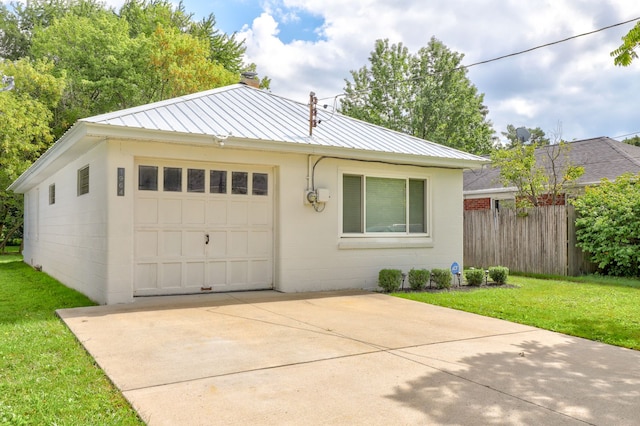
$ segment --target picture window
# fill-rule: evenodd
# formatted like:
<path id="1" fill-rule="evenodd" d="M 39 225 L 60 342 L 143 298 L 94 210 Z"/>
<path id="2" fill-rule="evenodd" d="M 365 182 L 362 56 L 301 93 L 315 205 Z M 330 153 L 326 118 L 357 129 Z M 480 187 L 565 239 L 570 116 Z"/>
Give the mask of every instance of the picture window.
<path id="1" fill-rule="evenodd" d="M 391 178 L 357 175 L 343 175 L 343 233 L 365 234 L 396 233 L 426 233 L 426 196 L 427 182 L 423 179 Z"/>

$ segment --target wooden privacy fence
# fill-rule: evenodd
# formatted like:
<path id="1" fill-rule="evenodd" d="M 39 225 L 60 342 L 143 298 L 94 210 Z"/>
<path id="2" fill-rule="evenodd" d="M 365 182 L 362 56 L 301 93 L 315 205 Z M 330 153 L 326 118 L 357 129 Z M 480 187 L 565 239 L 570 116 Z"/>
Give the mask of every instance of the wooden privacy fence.
<path id="1" fill-rule="evenodd" d="M 473 210 L 464 212 L 464 266 L 471 267 L 507 266 L 511 271 L 560 275 L 579 275 L 595 271 L 595 266 L 589 262 L 587 256 L 576 246 L 575 225 L 576 212 L 573 206 L 544 206 L 527 210 L 524 216 L 514 209 L 488 210 Z"/>

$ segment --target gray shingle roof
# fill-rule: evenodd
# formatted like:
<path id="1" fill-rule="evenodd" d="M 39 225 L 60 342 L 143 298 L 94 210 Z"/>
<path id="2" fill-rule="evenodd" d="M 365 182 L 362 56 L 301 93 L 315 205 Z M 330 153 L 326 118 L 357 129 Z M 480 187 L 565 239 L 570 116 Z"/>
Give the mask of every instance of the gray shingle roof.
<path id="1" fill-rule="evenodd" d="M 225 136 L 231 134 L 232 138 L 257 141 L 274 141 L 312 146 L 346 148 L 395 154 L 405 154 L 477 162 L 485 161 L 480 157 L 451 148 L 325 110 L 318 104 L 318 119 L 322 121 L 313 131 L 313 136 L 309 137 L 309 105 L 280 97 L 268 92 L 241 84 L 237 84 L 195 94 L 83 119 L 81 122 L 101 124 L 131 128 L 216 136 Z"/>
<path id="2" fill-rule="evenodd" d="M 560 156 L 557 164 L 562 165 L 569 161 L 572 165 L 584 167 L 585 173 L 575 182 L 580 186 L 599 182 L 603 178 L 613 180 L 618 176 L 626 172 L 636 173 L 640 172 L 640 147 L 631 145 L 606 137 L 593 138 L 569 142 L 570 149 L 566 157 Z M 499 170 L 488 165 L 481 169 L 464 172 L 464 192 L 489 190 L 494 189 L 499 190 L 505 188 L 499 181 Z M 546 154 L 546 150 L 554 148 L 550 146 L 536 149 L 536 157 L 538 161 Z"/>

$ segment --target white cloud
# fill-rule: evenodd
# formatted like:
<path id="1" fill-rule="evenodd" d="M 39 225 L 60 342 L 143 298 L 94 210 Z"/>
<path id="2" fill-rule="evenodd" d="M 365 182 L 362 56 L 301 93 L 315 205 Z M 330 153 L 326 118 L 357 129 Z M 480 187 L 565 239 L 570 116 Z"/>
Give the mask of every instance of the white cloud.
<path id="1" fill-rule="evenodd" d="M 255 19 L 239 36 L 247 36 L 247 60 L 257 63 L 260 74 L 272 78 L 272 92 L 304 102 L 310 89 L 322 97 L 336 95 L 342 91 L 345 78 L 350 78 L 350 71 L 368 64 L 368 57 L 376 39 L 387 38 L 393 43 L 402 42 L 413 52 L 426 45 L 432 36 L 442 40 L 448 47 L 465 55 L 464 63 L 468 64 L 555 41 L 630 19 L 640 14 L 635 0 L 599 0 L 536 2 L 493 0 L 474 2 L 459 0 L 400 0 L 393 2 L 382 0 L 325 0 L 321 2 L 306 0 L 283 0 L 277 4 L 283 10 L 300 11 L 322 17 L 325 23 L 319 30 L 322 38 L 316 41 L 282 43 L 278 38 L 278 17 L 267 13 Z M 640 131 L 640 120 L 627 110 L 640 110 L 640 101 L 624 88 L 625 83 L 636 88 L 640 85 L 640 61 L 629 68 L 621 69 L 614 67 L 609 54 L 633 25 L 629 24 L 522 55 L 469 69 L 469 77 L 485 97 L 496 132 L 503 131 L 507 124 L 520 124 L 552 132 L 561 121 L 565 139 L 583 138 Z"/>

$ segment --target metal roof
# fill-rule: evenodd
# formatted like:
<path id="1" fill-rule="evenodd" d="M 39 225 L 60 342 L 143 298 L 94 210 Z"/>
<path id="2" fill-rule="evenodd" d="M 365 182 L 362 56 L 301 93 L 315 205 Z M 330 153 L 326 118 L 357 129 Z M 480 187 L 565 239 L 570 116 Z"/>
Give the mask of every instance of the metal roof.
<path id="1" fill-rule="evenodd" d="M 412 155 L 475 162 L 479 165 L 488 161 L 484 158 L 348 117 L 336 112 L 327 111 L 319 104 L 317 118 L 321 121 L 313 130 L 313 136 L 309 136 L 309 105 L 291 100 L 242 84 L 237 84 L 190 95 L 83 119 L 79 121 L 128 128 L 225 137 L 257 141 L 273 141 L 314 146 L 345 148 L 383 153 Z"/>

